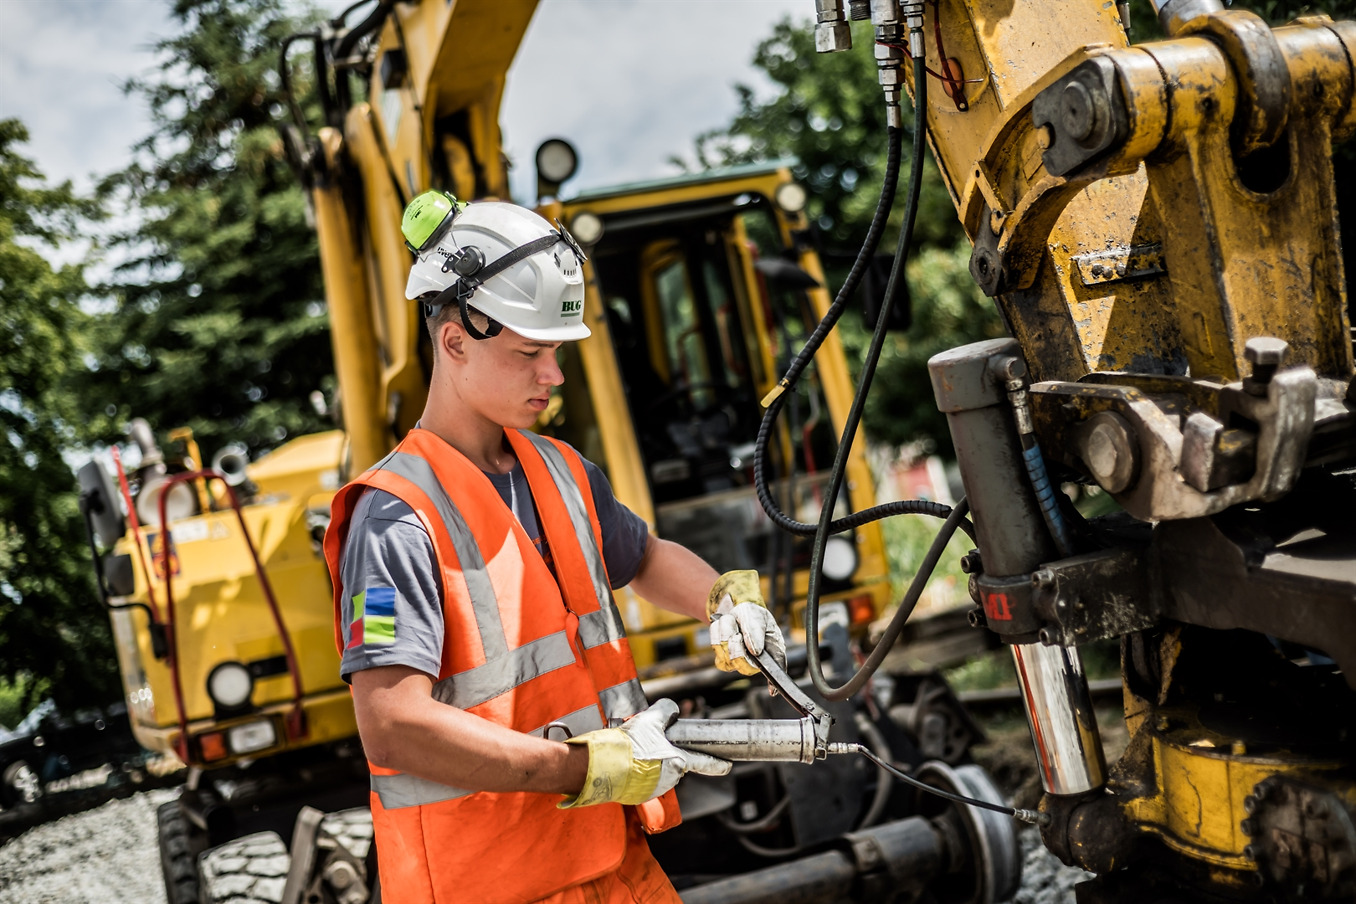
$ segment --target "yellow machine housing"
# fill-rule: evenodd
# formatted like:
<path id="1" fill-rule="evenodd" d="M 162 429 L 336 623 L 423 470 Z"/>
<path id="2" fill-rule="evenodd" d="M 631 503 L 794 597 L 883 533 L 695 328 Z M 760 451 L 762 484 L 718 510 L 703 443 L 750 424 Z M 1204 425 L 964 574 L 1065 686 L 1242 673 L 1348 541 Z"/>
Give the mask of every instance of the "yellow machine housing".
<path id="1" fill-rule="evenodd" d="M 973 593 L 987 624 L 1013 646 L 1045 781 L 1046 843 L 1064 859 L 1102 875 L 1080 891 L 1080 901 L 1169 900 L 1206 900 L 1348 899 L 1356 893 L 1352 718 L 1356 708 L 1356 541 L 1350 517 L 1356 417 L 1352 328 L 1333 187 L 1332 143 L 1349 137 L 1356 122 L 1356 24 L 1312 16 L 1272 30 L 1256 14 L 1209 0 L 1154 0 L 1168 39 L 1130 45 L 1122 19 L 1126 3 L 941 1 L 917 8 L 930 73 L 926 109 L 929 143 L 974 249 L 970 272 L 1004 317 L 1013 339 L 952 350 L 930 362 L 938 402 L 948 414 L 979 537 Z M 1105 770 L 1091 713 L 1080 693 L 1040 695 L 1042 676 L 1059 675 L 1082 687 L 1077 645 L 1122 637 L 1130 749 Z M 1060 479 L 1096 482 L 1125 509 L 1120 521 L 1062 537 L 1058 511 L 1006 494 L 1005 474 L 1026 485 L 1033 452 Z M 1052 726 L 1066 718 L 1064 746 Z"/>

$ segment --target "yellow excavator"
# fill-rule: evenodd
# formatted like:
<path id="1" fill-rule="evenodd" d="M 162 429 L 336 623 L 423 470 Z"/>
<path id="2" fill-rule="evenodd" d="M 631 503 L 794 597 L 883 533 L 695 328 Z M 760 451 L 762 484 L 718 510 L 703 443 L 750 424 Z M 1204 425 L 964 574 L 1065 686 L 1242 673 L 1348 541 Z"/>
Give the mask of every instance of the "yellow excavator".
<path id="1" fill-rule="evenodd" d="M 144 747 L 174 755 L 188 766 L 186 787 L 157 813 L 161 859 L 170 904 L 228 901 L 367 901 L 379 895 L 367 807 L 368 780 L 347 687 L 339 677 L 329 582 L 319 546 L 335 489 L 389 452 L 422 410 L 432 358 L 418 306 L 403 297 L 410 257 L 398 228 L 407 199 L 432 187 L 469 199 L 509 197 L 497 117 L 506 73 L 536 5 L 522 0 L 378 1 L 280 46 L 280 80 L 295 103 L 280 136 L 307 194 L 320 245 L 336 365 L 338 430 L 291 441 L 255 461 L 236 445 L 203 454 L 190 432 L 132 423 L 133 454 L 109 471 L 95 461 L 79 473 L 94 558 L 111 616 L 134 731 Z M 783 392 L 784 419 L 764 431 L 760 404 L 832 307 L 805 209 L 807 198 L 788 160 L 570 194 L 561 189 L 576 167 L 574 148 L 556 139 L 537 152 L 538 211 L 565 224 L 586 249 L 588 339 L 561 350 L 565 381 L 535 427 L 569 442 L 605 470 L 618 498 L 663 535 L 696 551 L 720 570 L 757 568 L 770 605 L 789 632 L 804 634 L 807 591 L 816 585 L 815 649 L 846 675 L 868 629 L 892 600 L 880 525 L 863 519 L 815 550 L 811 530 L 787 535 L 765 512 L 760 496 L 807 524 L 827 512 L 857 519 L 877 501 L 863 450 L 841 445 L 853 393 L 844 351 L 832 333 L 795 389 Z M 879 675 L 868 699 L 830 705 L 809 750 L 743 757 L 730 777 L 682 783 L 683 825 L 653 840 L 656 854 L 690 900 L 731 901 L 768 882 L 758 869 L 776 869 L 783 887 L 814 895 L 853 881 L 893 900 L 887 877 L 913 859 L 911 887 L 949 888 L 939 900 L 998 900 L 1015 890 L 1021 868 L 1016 836 L 1001 816 L 920 801 L 882 766 L 842 757 L 810 765 L 826 743 L 863 746 L 888 765 L 925 770 L 954 790 L 998 800 L 998 792 L 967 752 L 983 735 L 935 674 Z M 714 668 L 704 628 L 653 607 L 624 587 L 617 601 L 648 696 L 677 698 L 697 722 L 766 718 L 796 726 L 798 688 L 791 677 L 781 700 Z M 303 78 L 319 100 L 320 127 L 302 109 Z M 829 492 L 830 466 L 841 448 L 847 480 Z M 792 654 L 790 672 L 800 676 L 808 660 L 804 652 Z"/>
<path id="2" fill-rule="evenodd" d="M 852 18 L 870 18 L 882 87 L 892 105 L 906 84 L 917 108 L 915 160 L 927 140 L 972 243 L 971 274 L 1001 313 L 1012 337 L 951 349 L 928 362 L 934 394 L 954 439 L 977 548 L 964 560 L 976 606 L 971 617 L 1010 645 L 1045 793 L 1035 820 L 1050 851 L 1094 875 L 1076 888 L 1079 903 L 1356 900 L 1356 417 L 1351 308 L 1338 228 L 1332 148 L 1356 128 L 1356 24 L 1313 15 L 1273 29 L 1255 14 L 1211 0 L 1153 0 L 1165 39 L 1130 45 L 1126 3 L 981 1 L 849 2 L 817 2 L 817 49 L 848 50 Z M 1116 763 L 1105 762 L 1078 647 L 1114 637 L 1120 639 L 1128 747 Z M 1114 515 L 1085 521 L 1057 489 L 1066 481 L 1099 486 L 1120 505 Z"/>

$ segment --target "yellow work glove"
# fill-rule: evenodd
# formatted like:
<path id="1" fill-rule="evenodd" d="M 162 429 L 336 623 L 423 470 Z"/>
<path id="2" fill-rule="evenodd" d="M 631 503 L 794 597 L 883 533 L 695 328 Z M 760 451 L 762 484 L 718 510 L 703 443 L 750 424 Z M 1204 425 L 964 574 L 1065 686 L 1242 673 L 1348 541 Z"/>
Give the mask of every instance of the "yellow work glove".
<path id="1" fill-rule="evenodd" d="M 757 667 L 748 657 L 749 653 L 756 657 L 766 649 L 784 669 L 786 661 L 786 648 L 784 639 L 775 619 L 765 607 L 758 572 L 751 570 L 729 571 L 719 577 L 709 592 L 707 604 L 707 615 L 711 622 L 710 640 L 715 653 L 715 665 L 723 671 L 736 671 L 746 676 L 760 673 Z"/>
<path id="2" fill-rule="evenodd" d="M 558 806 L 564 808 L 605 803 L 638 805 L 668 792 L 687 771 L 719 776 L 729 773 L 732 764 L 728 761 L 697 752 L 681 750 L 668 742 L 664 731 L 678 716 L 678 705 L 670 699 L 662 699 L 616 728 L 595 730 L 570 739 L 565 743 L 587 745 L 589 752 L 589 764 L 583 788 L 575 797 L 563 800 Z"/>

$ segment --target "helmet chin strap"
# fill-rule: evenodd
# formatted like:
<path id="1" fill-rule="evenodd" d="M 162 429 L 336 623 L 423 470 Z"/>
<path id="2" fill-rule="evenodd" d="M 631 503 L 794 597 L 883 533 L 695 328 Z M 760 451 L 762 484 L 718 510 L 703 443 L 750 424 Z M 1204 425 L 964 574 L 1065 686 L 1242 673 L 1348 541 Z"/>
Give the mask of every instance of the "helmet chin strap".
<path id="1" fill-rule="evenodd" d="M 461 323 L 472 338 L 479 341 L 491 338 L 503 331 L 503 324 L 485 315 L 488 322 L 485 331 L 479 330 L 473 323 L 469 315 L 469 307 L 467 303 L 467 298 L 470 293 L 463 295 L 459 293 L 457 298 Z"/>
<path id="2" fill-rule="evenodd" d="M 492 338 L 502 332 L 503 324 L 479 311 L 488 321 L 486 329 L 482 331 L 476 327 L 470 316 L 473 309 L 467 302 L 468 294 L 457 293 L 458 283 L 435 295 L 431 300 L 422 302 L 423 313 L 426 320 L 436 316 L 446 305 L 454 302 L 458 305 L 460 322 L 469 335 L 477 341 Z M 446 297 L 450 295 L 455 298 Z"/>

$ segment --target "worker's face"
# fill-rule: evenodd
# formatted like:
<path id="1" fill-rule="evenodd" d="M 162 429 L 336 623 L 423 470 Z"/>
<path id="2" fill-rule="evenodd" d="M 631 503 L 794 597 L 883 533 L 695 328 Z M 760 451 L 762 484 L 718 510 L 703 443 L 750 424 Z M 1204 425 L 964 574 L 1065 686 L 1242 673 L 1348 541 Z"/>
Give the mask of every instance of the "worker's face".
<path id="1" fill-rule="evenodd" d="M 528 428 L 547 407 L 552 387 L 563 384 L 563 375 L 556 358 L 562 343 L 529 340 L 506 328 L 499 335 L 487 340 L 465 342 L 465 366 L 459 368 L 460 395 L 486 418 L 505 427 Z"/>

